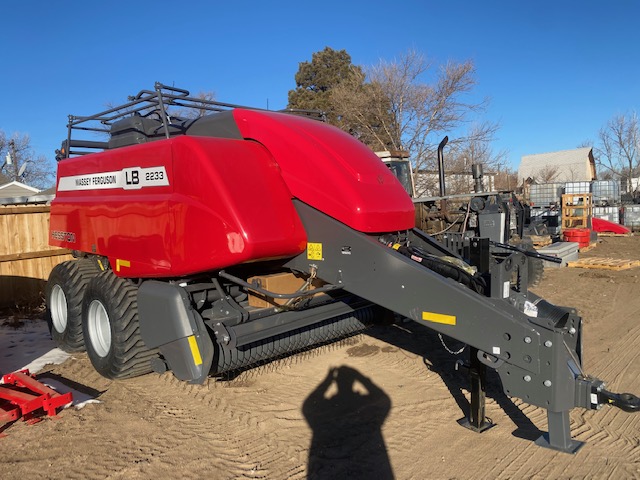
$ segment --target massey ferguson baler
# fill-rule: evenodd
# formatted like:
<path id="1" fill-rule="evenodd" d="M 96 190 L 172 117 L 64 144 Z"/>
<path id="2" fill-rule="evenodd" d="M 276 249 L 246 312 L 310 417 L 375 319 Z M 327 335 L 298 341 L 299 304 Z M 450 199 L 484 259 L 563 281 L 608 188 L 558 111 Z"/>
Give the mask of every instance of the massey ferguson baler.
<path id="1" fill-rule="evenodd" d="M 243 368 L 360 331 L 390 311 L 470 345 L 471 410 L 467 426 L 479 432 L 491 425 L 484 415 L 484 385 L 486 368 L 497 371 L 506 394 L 548 410 L 549 431 L 538 444 L 573 453 L 581 445 L 570 436 L 569 411 L 575 407 L 597 409 L 606 404 L 637 412 L 640 402 L 634 395 L 608 393 L 603 382 L 582 372 L 581 319 L 573 309 L 555 306 L 527 291 L 527 259 L 521 252 L 490 262 L 488 239 L 472 239 L 469 258 L 464 260 L 414 227 L 414 205 L 400 183 L 370 149 L 342 131 L 300 113 L 254 110 L 189 97 L 189 92 L 156 84 L 155 90 L 141 92 L 126 104 L 89 117 L 69 117 L 68 137 L 58 155 L 57 194 L 51 206 L 50 244 L 73 250 L 77 259 L 56 266 L 49 277 L 46 298 L 52 336 L 65 351 L 85 350 L 97 371 L 111 379 L 171 370 L 178 379 L 201 384 L 208 376 Z M 89 140 L 76 138 L 84 131 L 102 135 Z M 208 114 L 188 117 L 188 110 Z"/>

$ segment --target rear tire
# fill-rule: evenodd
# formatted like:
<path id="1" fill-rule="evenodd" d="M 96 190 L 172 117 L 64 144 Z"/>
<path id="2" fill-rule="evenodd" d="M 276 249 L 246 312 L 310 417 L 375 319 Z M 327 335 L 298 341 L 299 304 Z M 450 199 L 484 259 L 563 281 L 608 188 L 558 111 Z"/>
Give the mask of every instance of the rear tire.
<path id="1" fill-rule="evenodd" d="M 84 341 L 88 355 L 95 369 L 103 376 L 110 379 L 130 378 L 151 372 L 150 360 L 157 356 L 157 350 L 147 348 L 140 336 L 137 303 L 137 287 L 126 280 L 116 277 L 112 271 L 105 271 L 92 279 L 85 293 L 82 312 L 82 323 L 84 334 Z"/>
<path id="2" fill-rule="evenodd" d="M 51 272 L 46 286 L 45 293 L 46 310 L 45 315 L 52 338 L 58 347 L 67 352 L 75 352 L 84 351 L 84 342 L 82 328 L 82 306 L 83 296 L 87 286 L 93 277 L 100 272 L 90 259 L 80 259 L 67 261 L 56 265 Z"/>

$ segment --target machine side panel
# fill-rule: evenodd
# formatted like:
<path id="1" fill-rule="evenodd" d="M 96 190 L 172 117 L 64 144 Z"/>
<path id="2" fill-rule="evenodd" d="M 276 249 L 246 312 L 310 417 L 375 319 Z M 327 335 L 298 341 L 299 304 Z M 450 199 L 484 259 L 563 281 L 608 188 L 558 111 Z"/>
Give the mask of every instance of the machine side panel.
<path id="1" fill-rule="evenodd" d="M 236 109 L 233 114 L 244 138 L 254 139 L 264 145 L 272 154 L 282 170 L 282 176 L 293 196 L 360 232 L 376 232 L 406 230 L 415 225 L 413 203 L 401 184 L 382 162 L 368 147 L 337 128 L 309 119 L 287 114 Z"/>
<path id="2" fill-rule="evenodd" d="M 64 160 L 59 163 L 57 194 L 51 209 L 50 244 L 62 247 L 107 256 L 118 275 L 128 277 L 162 277 L 187 275 L 249 261 L 290 256 L 300 253 L 306 247 L 306 234 L 291 202 L 291 195 L 281 177 L 276 163 L 261 145 L 248 141 L 183 136 L 175 138 Z"/>
<path id="3" fill-rule="evenodd" d="M 114 271 L 118 259 L 125 260 L 121 274 L 129 271 L 154 273 L 158 275 L 171 274 L 170 245 L 171 223 L 169 219 L 169 198 L 174 194 L 171 142 L 154 142 L 148 144 L 119 149 L 63 160 L 58 163 L 56 196 L 51 204 L 49 244 L 80 251 L 104 255 L 114 260 Z M 145 175 L 153 171 L 158 180 L 147 182 Z M 133 269 L 124 265 L 130 260 L 135 260 Z"/>
<path id="4" fill-rule="evenodd" d="M 176 272 L 187 274 L 215 269 L 250 261 L 292 256 L 298 254 L 306 248 L 306 233 L 292 202 L 291 195 L 281 176 L 279 167 L 264 147 L 256 142 L 200 137 L 179 137 L 174 140 L 175 193 L 169 205 L 174 226 L 170 243 L 173 247 L 172 263 Z"/>

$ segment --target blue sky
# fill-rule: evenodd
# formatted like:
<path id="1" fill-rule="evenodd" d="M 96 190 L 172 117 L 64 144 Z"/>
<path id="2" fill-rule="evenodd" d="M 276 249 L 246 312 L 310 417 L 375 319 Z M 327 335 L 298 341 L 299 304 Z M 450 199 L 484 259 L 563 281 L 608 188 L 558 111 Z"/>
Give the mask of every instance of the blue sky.
<path id="1" fill-rule="evenodd" d="M 288 90 L 295 88 L 294 77 L 298 64 L 326 46 L 347 50 L 355 64 L 370 65 L 414 49 L 426 54 L 435 64 L 472 59 L 476 65 L 478 85 L 473 93 L 479 100 L 487 96 L 492 100 L 483 118 L 501 123 L 495 150 L 507 150 L 510 163 L 516 169 L 522 155 L 574 148 L 587 139 L 595 140 L 599 129 L 614 115 L 640 109 L 640 2 L 634 0 L 500 1 L 429 1 L 326 0 L 322 2 L 262 1 L 85 1 L 4 0 L 0 7 L 2 50 L 0 130 L 30 134 L 35 151 L 51 158 L 66 134 L 67 114 L 86 115 L 104 109 L 107 103 L 118 103 L 142 89 L 151 89 L 156 80 L 193 91 L 214 91 L 219 101 L 276 109 L 286 106 Z"/>

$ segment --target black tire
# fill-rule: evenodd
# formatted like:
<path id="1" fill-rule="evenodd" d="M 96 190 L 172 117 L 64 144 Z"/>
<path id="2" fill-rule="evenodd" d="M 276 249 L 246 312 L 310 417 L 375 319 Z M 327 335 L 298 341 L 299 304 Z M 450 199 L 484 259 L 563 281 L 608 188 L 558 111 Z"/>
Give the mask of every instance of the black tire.
<path id="1" fill-rule="evenodd" d="M 528 258 L 528 283 L 530 287 L 534 287 L 539 285 L 543 279 L 544 273 L 544 265 L 542 259 L 532 258 Z"/>
<path id="2" fill-rule="evenodd" d="M 51 272 L 46 286 L 45 293 L 46 310 L 45 315 L 52 338 L 58 347 L 67 352 L 74 352 L 85 351 L 82 328 L 82 302 L 84 293 L 88 284 L 100 271 L 90 259 L 80 259 L 67 261 L 56 265 Z"/>
<path id="3" fill-rule="evenodd" d="M 110 379 L 130 378 L 151 372 L 150 360 L 157 356 L 157 350 L 147 348 L 140 336 L 137 303 L 137 287 L 128 281 L 115 276 L 112 271 L 105 271 L 92 279 L 86 290 L 83 303 L 82 323 L 87 353 L 95 369 L 103 376 Z"/>

